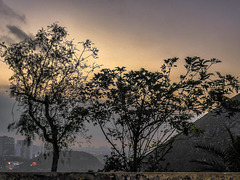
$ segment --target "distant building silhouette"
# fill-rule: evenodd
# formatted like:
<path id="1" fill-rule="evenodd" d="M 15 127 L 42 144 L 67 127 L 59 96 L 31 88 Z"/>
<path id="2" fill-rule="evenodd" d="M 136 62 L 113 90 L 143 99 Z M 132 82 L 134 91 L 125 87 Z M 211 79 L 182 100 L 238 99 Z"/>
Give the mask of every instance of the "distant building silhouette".
<path id="1" fill-rule="evenodd" d="M 0 156 L 14 156 L 15 154 L 15 147 L 14 149 L 15 143 L 15 139 L 12 137 L 4 136 L 0 136 Z"/>
<path id="2" fill-rule="evenodd" d="M 29 159 L 33 158 L 33 142 L 30 142 L 29 146 L 28 146 L 26 141 L 24 140 L 17 140 L 16 147 L 16 156 L 19 157 L 26 158 L 24 159 Z"/>

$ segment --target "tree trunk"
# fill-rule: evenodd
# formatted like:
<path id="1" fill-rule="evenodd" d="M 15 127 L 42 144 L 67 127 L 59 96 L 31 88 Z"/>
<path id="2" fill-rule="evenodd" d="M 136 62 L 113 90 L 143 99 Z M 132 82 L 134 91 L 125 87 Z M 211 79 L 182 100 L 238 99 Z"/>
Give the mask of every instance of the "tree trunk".
<path id="1" fill-rule="evenodd" d="M 133 172 L 137 172 L 138 164 L 137 158 L 137 154 L 138 148 L 137 149 L 138 144 L 137 141 L 137 137 L 134 138 L 134 141 L 133 154 L 134 152 L 133 157 L 133 166 L 131 171 Z"/>
<path id="2" fill-rule="evenodd" d="M 51 172 L 57 172 L 58 163 L 59 157 L 59 152 L 60 154 L 59 147 L 56 145 L 57 144 L 53 145 L 53 156 L 52 163 Z"/>

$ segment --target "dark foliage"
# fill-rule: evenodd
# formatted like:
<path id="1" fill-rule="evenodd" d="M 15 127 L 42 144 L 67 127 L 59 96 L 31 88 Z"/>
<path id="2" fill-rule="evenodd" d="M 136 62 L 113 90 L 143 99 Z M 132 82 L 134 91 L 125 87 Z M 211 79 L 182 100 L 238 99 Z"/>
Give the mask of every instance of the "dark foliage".
<path id="1" fill-rule="evenodd" d="M 218 147 L 208 144 L 201 144 L 194 146 L 204 151 L 210 155 L 211 157 L 205 159 L 201 159 L 193 160 L 191 161 L 200 164 L 202 168 L 199 170 L 203 171 L 207 171 L 228 172 L 239 172 L 240 170 L 240 136 L 236 135 L 232 135 L 234 134 L 228 129 L 230 128 L 225 128 L 228 132 L 230 139 L 230 143 L 224 147 Z"/>
<path id="2" fill-rule="evenodd" d="M 18 132 L 25 136 L 28 141 L 35 138 L 36 135 L 53 148 L 53 154 L 52 171 L 57 171 L 57 167 L 60 149 L 66 148 L 75 141 L 76 134 L 80 133 L 85 136 L 86 129 L 84 123 L 87 112 L 84 106 L 86 98 L 83 90 L 89 73 L 93 71 L 96 65 L 87 64 L 87 59 L 90 57 L 96 58 L 98 51 L 90 40 L 79 43 L 83 46 L 81 52 L 76 45 L 66 39 L 68 34 L 64 27 L 62 27 L 57 24 L 53 24 L 45 29 L 40 29 L 34 38 L 26 39 L 20 43 L 13 44 L 8 47 L 1 43 L 1 53 L 5 63 L 9 66 L 13 73 L 10 79 L 10 95 L 16 100 L 23 110 L 20 120 L 9 125 L 9 129 L 17 129 Z"/>
<path id="3" fill-rule="evenodd" d="M 216 59 L 205 60 L 198 57 L 187 57 L 185 60 L 185 74 L 181 75 L 178 82 L 171 81 L 171 74 L 172 70 L 176 65 L 178 58 L 167 59 L 162 66 L 160 72 L 150 72 L 143 68 L 138 71 L 131 71 L 127 72 L 125 67 L 112 69 L 102 69 L 100 73 L 96 74 L 89 86 L 89 90 L 92 96 L 92 103 L 91 116 L 94 123 L 99 125 L 109 143 L 111 144 L 114 152 L 107 162 L 106 170 L 110 170 L 111 166 L 112 170 L 139 171 L 143 165 L 143 161 L 150 152 L 167 142 L 174 134 L 182 132 L 187 135 L 198 129 L 192 127 L 190 119 L 194 116 L 213 109 L 222 105 L 231 110 L 228 106 L 232 101 L 227 96 L 234 91 L 237 91 L 239 86 L 237 79 L 231 75 L 223 76 L 218 72 L 216 78 L 213 73 L 209 71 L 210 67 L 220 61 Z M 112 160 L 117 158 L 121 166 L 113 166 Z"/>

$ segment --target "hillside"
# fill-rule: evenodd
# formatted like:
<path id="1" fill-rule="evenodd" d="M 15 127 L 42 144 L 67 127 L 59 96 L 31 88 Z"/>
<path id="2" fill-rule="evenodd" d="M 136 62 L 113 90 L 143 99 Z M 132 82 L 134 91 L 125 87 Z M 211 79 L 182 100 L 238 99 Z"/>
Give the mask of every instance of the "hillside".
<path id="1" fill-rule="evenodd" d="M 192 171 L 198 171 L 201 169 L 199 165 L 190 161 L 194 159 L 202 159 L 206 158 L 210 155 L 201 150 L 194 147 L 194 145 L 199 144 L 205 143 L 224 148 L 228 146 L 230 139 L 225 127 L 229 127 L 234 134 L 240 135 L 240 113 L 238 113 L 234 116 L 229 119 L 224 114 L 217 116 L 212 113 L 209 113 L 204 116 L 195 122 L 195 126 L 199 128 L 205 132 L 198 137 L 192 137 L 181 135 L 178 138 L 173 144 L 173 147 L 170 153 L 166 155 L 164 165 L 165 166 L 168 162 L 170 165 L 168 170 L 173 171 L 183 171 L 187 172 Z M 233 98 L 240 100 L 240 94 L 236 96 Z"/>

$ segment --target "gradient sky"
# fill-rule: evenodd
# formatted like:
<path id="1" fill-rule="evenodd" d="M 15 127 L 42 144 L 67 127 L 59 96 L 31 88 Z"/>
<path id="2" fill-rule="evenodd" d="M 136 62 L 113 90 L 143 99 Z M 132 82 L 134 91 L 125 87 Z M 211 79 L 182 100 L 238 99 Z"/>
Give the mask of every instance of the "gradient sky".
<path id="1" fill-rule="evenodd" d="M 67 28 L 69 35 L 69 39 L 75 39 L 76 42 L 90 38 L 100 50 L 98 63 L 111 68 L 118 66 L 125 66 L 129 69 L 137 69 L 143 67 L 153 71 L 158 71 L 164 59 L 172 57 L 179 57 L 182 61 L 185 56 L 199 56 L 203 58 L 218 58 L 224 62 L 216 66 L 216 70 L 224 73 L 230 73 L 238 77 L 240 64 L 239 58 L 240 46 L 240 0 L 129 0 L 22 0 L 0 0 L 0 41 L 4 41 L 8 43 L 18 42 L 26 37 L 34 35 L 41 28 L 56 22 Z M 0 90 L 3 94 L 8 87 L 8 80 L 10 73 L 6 65 L 0 62 Z M 179 68 L 175 74 L 179 74 L 182 68 Z M 0 114 L 5 113 L 1 108 Z M 178 64 L 181 66 L 181 60 Z"/>

